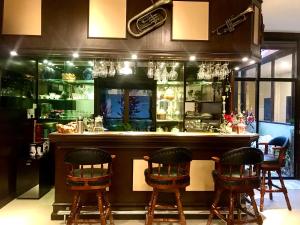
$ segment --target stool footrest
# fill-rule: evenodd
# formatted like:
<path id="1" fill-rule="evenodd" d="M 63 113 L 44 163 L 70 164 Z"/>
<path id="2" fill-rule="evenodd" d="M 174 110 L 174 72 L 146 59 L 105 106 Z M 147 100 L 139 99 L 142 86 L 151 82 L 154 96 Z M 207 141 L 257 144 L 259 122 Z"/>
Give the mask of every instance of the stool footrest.
<path id="1" fill-rule="evenodd" d="M 170 217 L 166 218 L 155 218 L 154 217 L 153 222 L 179 222 L 180 220 L 175 218 L 171 218 Z"/>
<path id="2" fill-rule="evenodd" d="M 171 206 L 173 205 L 156 205 L 155 208 L 155 210 L 178 210 L 178 209 L 177 205 Z"/>

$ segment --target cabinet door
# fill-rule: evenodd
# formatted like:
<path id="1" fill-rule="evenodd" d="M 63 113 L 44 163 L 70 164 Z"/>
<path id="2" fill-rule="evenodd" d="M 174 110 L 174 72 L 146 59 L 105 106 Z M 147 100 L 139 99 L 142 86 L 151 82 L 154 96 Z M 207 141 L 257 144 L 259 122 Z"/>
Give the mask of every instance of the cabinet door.
<path id="1" fill-rule="evenodd" d="M 184 84 L 183 63 L 169 63 L 165 62 L 164 67 L 160 66 L 162 72 L 160 76 L 156 77 L 158 81 L 157 82 L 157 87 L 156 120 L 156 127 L 157 131 L 183 131 L 183 123 L 184 105 L 183 101 L 184 95 Z M 157 73 L 157 71 L 154 72 Z"/>
<path id="2" fill-rule="evenodd" d="M 189 131 L 206 131 L 217 130 L 221 121 L 222 113 L 222 96 L 226 96 L 226 84 L 229 77 L 229 73 L 230 71 L 227 63 L 211 62 L 201 62 L 199 63 L 187 63 L 185 70 L 185 129 Z"/>
<path id="3" fill-rule="evenodd" d="M 39 91 L 38 89 L 39 96 L 38 100 L 40 112 L 39 119 L 58 120 L 64 122 L 75 120 L 79 117 L 91 117 L 94 112 L 94 82 L 92 74 L 92 62 L 87 60 L 77 61 L 72 61 L 72 62 L 59 59 L 55 59 L 51 60 L 45 60 L 39 63 Z"/>
<path id="4" fill-rule="evenodd" d="M 26 59 L 16 59 L 12 58 L 10 59 L 0 60 L 0 106 L 5 108 L 26 109 L 32 108 L 35 97 L 35 79 L 36 63 L 34 60 Z"/>

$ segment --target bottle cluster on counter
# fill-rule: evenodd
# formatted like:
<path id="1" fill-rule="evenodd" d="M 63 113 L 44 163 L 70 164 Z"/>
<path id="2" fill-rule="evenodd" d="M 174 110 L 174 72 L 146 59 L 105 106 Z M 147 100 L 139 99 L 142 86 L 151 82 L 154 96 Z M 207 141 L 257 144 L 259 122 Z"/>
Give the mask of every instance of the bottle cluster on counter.
<path id="1" fill-rule="evenodd" d="M 96 132 L 101 132 L 105 130 L 103 126 L 103 118 L 102 116 L 98 116 L 94 118 L 96 119 L 85 118 L 79 117 L 77 121 L 75 121 L 65 124 L 59 124 L 61 123 L 56 124 L 57 132 L 60 133 L 84 133 L 84 131 L 98 133 Z"/>

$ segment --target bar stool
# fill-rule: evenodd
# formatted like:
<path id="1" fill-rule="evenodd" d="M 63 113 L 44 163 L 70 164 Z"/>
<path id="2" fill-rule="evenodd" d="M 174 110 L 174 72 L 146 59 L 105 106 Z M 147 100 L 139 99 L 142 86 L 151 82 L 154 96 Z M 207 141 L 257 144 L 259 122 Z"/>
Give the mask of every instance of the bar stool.
<path id="1" fill-rule="evenodd" d="M 225 152 L 221 158 L 215 157 L 211 158 L 215 161 L 215 169 L 212 174 L 215 182 L 215 191 L 216 189 L 214 200 L 210 210 L 210 214 L 207 223 L 207 225 L 211 224 L 214 214 L 229 225 L 237 224 L 250 223 L 254 222 L 260 225 L 263 223 L 261 215 L 259 213 L 254 197 L 254 190 L 260 186 L 260 164 L 263 160 L 263 154 L 260 149 L 248 147 L 243 147 Z M 220 200 L 221 194 L 226 191 L 226 196 L 229 196 L 229 212 L 227 218 L 222 214 L 220 206 L 218 205 Z M 250 203 L 252 207 L 251 212 L 247 206 L 242 206 L 241 201 L 241 196 L 245 197 L 245 203 Z M 234 210 L 236 209 L 238 213 L 238 218 L 234 218 Z M 245 213 L 247 217 L 242 219 L 241 212 Z M 247 199 L 249 195 L 250 199 Z"/>
<path id="2" fill-rule="evenodd" d="M 92 220 L 82 220 L 78 219 L 80 213 L 80 209 L 82 208 L 80 200 L 82 194 L 89 192 L 95 192 L 97 199 L 98 208 L 100 216 L 101 225 L 106 225 L 106 220 L 109 216 L 110 224 L 114 225 L 113 217 L 112 217 L 110 204 L 107 198 L 106 193 L 106 188 L 111 186 L 112 170 L 112 159 L 116 157 L 98 148 L 82 148 L 80 149 L 76 149 L 71 151 L 66 154 L 64 160 L 67 166 L 68 170 L 66 178 L 66 182 L 70 190 L 74 191 L 72 205 L 70 214 L 67 221 L 67 225 L 70 225 L 74 223 L 77 224 L 77 222 L 89 222 Z"/>
<path id="3" fill-rule="evenodd" d="M 144 158 L 148 163 L 148 167 L 145 171 L 145 179 L 147 184 L 153 188 L 151 198 L 148 209 L 146 214 L 146 218 L 145 225 L 152 225 L 153 222 L 178 222 L 182 225 L 186 225 L 186 221 L 184 216 L 180 193 L 180 189 L 187 187 L 190 183 L 190 163 L 192 159 L 192 153 L 188 149 L 179 147 L 168 147 L 161 149 L 154 152 L 149 156 L 144 156 Z M 167 205 L 157 205 L 159 192 L 170 192 L 175 194 L 176 203 L 175 206 Z M 154 209 L 163 210 L 163 209 L 170 210 L 178 210 L 178 218 L 168 218 L 164 217 L 162 218 L 154 217 Z"/>
<path id="4" fill-rule="evenodd" d="M 288 209 L 291 210 L 291 205 L 288 197 L 288 193 L 283 180 L 281 172 L 281 168 L 285 166 L 285 161 L 286 153 L 289 147 L 289 139 L 283 136 L 279 136 L 274 138 L 267 143 L 259 143 L 259 145 L 264 145 L 264 160 L 261 165 L 262 175 L 262 180 L 260 190 L 261 197 L 260 198 L 260 211 L 263 211 L 264 205 L 264 195 L 268 191 L 270 200 L 273 200 L 273 192 L 283 192 L 286 202 Z M 279 180 L 281 184 L 281 188 L 273 183 L 271 174 L 272 170 L 278 174 Z M 272 146 L 273 153 L 269 153 L 269 146 Z M 268 181 L 266 184 L 266 172 Z M 277 189 L 272 189 L 273 186 Z M 268 189 L 265 187 L 268 186 Z"/>

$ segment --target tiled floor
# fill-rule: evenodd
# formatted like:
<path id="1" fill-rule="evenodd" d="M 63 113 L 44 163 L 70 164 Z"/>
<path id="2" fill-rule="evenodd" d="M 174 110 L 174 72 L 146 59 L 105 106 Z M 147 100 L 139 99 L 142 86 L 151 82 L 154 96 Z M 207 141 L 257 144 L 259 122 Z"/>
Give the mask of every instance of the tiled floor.
<path id="1" fill-rule="evenodd" d="M 16 199 L 1 209 L 0 210 L 0 225 L 61 225 L 65 223 L 62 221 L 50 221 L 50 213 L 51 213 L 54 194 L 54 190 L 52 190 L 39 200 L 32 200 Z M 262 214 L 264 219 L 264 225 L 300 225 L 300 181 L 286 181 L 287 186 L 289 189 L 289 196 L 293 210 L 291 211 L 287 210 L 283 195 L 279 193 L 274 194 L 274 200 L 270 201 L 266 194 L 265 205 L 265 209 Z M 115 225 L 143 225 L 145 221 L 139 220 L 119 220 L 115 221 Z M 206 220 L 188 220 L 186 225 L 202 225 L 206 224 Z M 224 224 L 225 223 L 215 220 L 214 225 Z M 160 223 L 164 225 L 170 225 L 170 223 Z M 259 195 L 257 192 L 256 198 L 258 201 Z"/>

